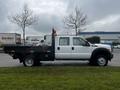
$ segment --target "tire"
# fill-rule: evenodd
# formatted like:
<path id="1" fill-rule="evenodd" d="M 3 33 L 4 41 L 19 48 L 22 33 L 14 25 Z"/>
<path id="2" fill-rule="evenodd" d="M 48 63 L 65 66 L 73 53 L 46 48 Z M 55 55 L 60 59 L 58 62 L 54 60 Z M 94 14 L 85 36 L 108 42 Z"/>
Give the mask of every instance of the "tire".
<path id="1" fill-rule="evenodd" d="M 95 59 L 95 64 L 98 66 L 107 66 L 108 62 L 107 57 L 104 55 L 97 55 Z"/>
<path id="2" fill-rule="evenodd" d="M 33 58 L 31 57 L 33 56 L 27 56 L 23 61 L 24 66 L 27 67 L 33 67 L 35 63 Z"/>

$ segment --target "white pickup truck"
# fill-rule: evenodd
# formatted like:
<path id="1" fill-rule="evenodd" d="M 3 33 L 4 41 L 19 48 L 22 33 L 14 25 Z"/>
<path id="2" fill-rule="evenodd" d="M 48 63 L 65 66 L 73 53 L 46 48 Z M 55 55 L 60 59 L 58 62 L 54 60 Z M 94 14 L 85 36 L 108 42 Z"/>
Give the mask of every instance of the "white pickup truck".
<path id="1" fill-rule="evenodd" d="M 79 36 L 66 36 L 61 35 L 59 36 L 54 34 L 54 31 L 53 31 L 51 39 L 52 41 L 50 45 L 44 44 L 45 45 L 35 46 L 4 46 L 4 51 L 10 55 L 15 59 L 19 59 L 22 64 L 23 61 L 24 66 L 28 66 L 29 67 L 40 64 L 40 61 L 46 61 L 63 60 L 88 60 L 90 63 L 90 65 L 105 66 L 109 63 L 108 62 L 109 60 L 110 62 L 113 57 L 112 51 L 110 46 L 106 45 L 101 45 L 99 44 L 95 45 L 91 44 Z"/>

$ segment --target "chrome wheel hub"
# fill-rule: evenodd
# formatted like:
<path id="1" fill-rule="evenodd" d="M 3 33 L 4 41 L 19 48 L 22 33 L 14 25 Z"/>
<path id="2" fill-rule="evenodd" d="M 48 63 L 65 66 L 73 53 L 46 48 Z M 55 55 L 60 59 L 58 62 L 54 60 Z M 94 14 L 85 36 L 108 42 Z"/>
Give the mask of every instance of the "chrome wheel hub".
<path id="1" fill-rule="evenodd" d="M 102 57 L 98 58 L 98 65 L 100 66 L 104 66 L 106 63 L 106 59 Z"/>
<path id="2" fill-rule="evenodd" d="M 25 59 L 25 64 L 29 67 L 33 66 L 34 63 L 32 59 L 27 59 L 26 61 Z"/>

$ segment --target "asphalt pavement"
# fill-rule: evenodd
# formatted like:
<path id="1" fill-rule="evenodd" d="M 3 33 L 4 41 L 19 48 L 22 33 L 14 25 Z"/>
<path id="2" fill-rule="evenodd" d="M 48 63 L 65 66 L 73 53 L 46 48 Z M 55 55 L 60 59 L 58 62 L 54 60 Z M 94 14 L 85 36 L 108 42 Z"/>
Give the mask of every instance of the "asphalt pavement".
<path id="1" fill-rule="evenodd" d="M 6 54 L 2 53 L 0 53 L 0 67 L 23 67 L 23 64 L 18 62 L 20 61 L 17 59 L 13 60 L 15 59 L 12 59 L 12 57 Z M 65 66 L 63 65 L 68 66 L 88 66 L 88 61 L 83 61 L 85 62 L 81 61 L 76 61 L 72 60 L 74 61 L 60 61 L 46 62 L 42 62 L 42 65 L 45 66 Z M 114 49 L 113 53 L 114 55 L 114 57 L 111 62 L 108 63 L 108 66 L 120 66 L 120 49 Z"/>

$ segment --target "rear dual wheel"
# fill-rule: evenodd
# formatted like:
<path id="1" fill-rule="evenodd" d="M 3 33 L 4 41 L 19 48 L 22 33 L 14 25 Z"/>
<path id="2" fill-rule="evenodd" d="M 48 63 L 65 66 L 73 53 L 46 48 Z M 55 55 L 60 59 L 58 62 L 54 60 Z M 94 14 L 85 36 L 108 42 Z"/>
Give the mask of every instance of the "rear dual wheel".
<path id="1" fill-rule="evenodd" d="M 38 66 L 40 65 L 40 61 L 36 60 L 34 60 L 32 56 L 28 56 L 24 59 L 23 63 L 25 67 L 29 67 Z"/>

